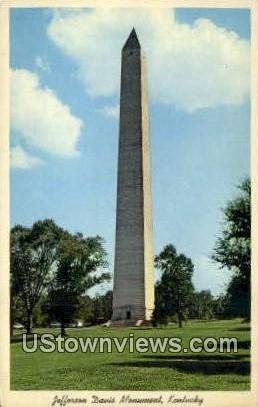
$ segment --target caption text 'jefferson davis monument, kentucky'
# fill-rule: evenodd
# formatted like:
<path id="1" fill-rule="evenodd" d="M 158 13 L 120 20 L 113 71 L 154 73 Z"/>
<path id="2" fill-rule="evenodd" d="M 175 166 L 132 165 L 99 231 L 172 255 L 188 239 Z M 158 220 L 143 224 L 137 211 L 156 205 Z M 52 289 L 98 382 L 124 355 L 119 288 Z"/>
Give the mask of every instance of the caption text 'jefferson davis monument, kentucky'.
<path id="1" fill-rule="evenodd" d="M 144 59 L 136 33 L 134 28 L 122 49 L 120 109 L 119 147 L 118 166 L 117 195 L 116 230 L 115 264 L 114 273 L 113 312 L 112 320 L 114 325 L 125 324 L 138 324 L 151 318 L 154 306 L 154 287 L 153 264 L 152 233 L 151 189 L 150 168 L 150 155 L 148 121 L 147 88 Z"/>

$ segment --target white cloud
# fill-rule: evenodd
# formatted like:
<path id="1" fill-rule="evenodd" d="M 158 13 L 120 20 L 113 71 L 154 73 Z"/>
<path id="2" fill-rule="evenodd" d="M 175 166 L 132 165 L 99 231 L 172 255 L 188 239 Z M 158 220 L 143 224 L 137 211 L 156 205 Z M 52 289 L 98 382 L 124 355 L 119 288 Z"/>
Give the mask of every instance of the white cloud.
<path id="1" fill-rule="evenodd" d="M 37 148 L 45 152 L 60 156 L 67 157 L 77 155 L 76 144 L 79 138 L 82 125 L 82 121 L 71 114 L 69 107 L 60 101 L 52 90 L 42 87 L 36 74 L 24 69 L 20 69 L 11 71 L 11 127 L 18 132 L 18 135 L 29 145 Z"/>
<path id="2" fill-rule="evenodd" d="M 35 63 L 36 67 L 43 71 L 50 72 L 51 72 L 50 66 L 49 66 L 48 62 L 44 61 L 40 56 L 37 56 L 35 59 Z"/>
<path id="3" fill-rule="evenodd" d="M 133 26 L 135 27 L 147 56 L 149 83 L 151 97 L 154 101 L 174 105 L 181 110 L 192 111 L 200 108 L 213 107 L 221 104 L 228 105 L 239 105 L 245 101 L 249 93 L 249 42 L 239 38 L 236 33 L 217 26 L 211 21 L 207 19 L 199 19 L 192 25 L 177 22 L 173 12 L 166 9 L 112 9 L 99 8 L 95 9 L 68 13 L 56 12 L 53 17 L 48 27 L 48 35 L 59 48 L 77 64 L 78 76 L 83 82 L 87 93 L 92 96 L 110 96 L 118 93 L 120 76 L 120 50 Z"/>
<path id="4" fill-rule="evenodd" d="M 116 106 L 104 106 L 103 108 L 99 109 L 98 109 L 100 113 L 104 116 L 108 118 L 118 119 L 119 115 L 119 105 L 114 105 Z"/>
<path id="5" fill-rule="evenodd" d="M 44 164 L 43 160 L 40 159 L 40 158 L 29 155 L 22 147 L 18 146 L 11 148 L 10 154 L 11 166 L 11 167 L 19 169 L 30 169 Z"/>

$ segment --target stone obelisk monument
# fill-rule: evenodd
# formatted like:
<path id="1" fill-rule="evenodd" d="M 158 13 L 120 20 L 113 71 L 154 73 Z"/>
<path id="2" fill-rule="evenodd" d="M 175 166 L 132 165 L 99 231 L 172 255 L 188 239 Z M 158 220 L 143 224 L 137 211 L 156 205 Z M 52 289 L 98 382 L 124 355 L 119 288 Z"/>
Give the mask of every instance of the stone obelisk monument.
<path id="1" fill-rule="evenodd" d="M 139 324 L 143 321 L 150 320 L 154 306 L 154 287 L 153 264 L 152 235 L 151 187 L 150 170 L 150 157 L 148 119 L 147 88 L 144 59 L 140 45 L 134 28 L 128 38 L 122 50 L 120 109 L 119 145 L 118 166 L 117 195 L 116 230 L 115 263 L 114 272 L 113 309 L 113 323 Z"/>

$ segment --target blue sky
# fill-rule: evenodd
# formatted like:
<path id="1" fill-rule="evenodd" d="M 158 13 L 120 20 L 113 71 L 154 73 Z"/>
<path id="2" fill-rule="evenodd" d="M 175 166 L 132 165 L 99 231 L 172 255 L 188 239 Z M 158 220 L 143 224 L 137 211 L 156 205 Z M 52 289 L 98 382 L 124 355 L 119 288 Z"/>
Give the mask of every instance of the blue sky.
<path id="1" fill-rule="evenodd" d="M 80 231 L 88 235 L 100 235 L 104 237 L 110 261 L 110 271 L 113 271 L 115 223 L 120 51 L 131 27 L 135 26 L 147 58 L 152 159 L 152 174 L 154 249 L 156 255 L 166 243 L 173 243 L 179 251 L 191 257 L 195 265 L 194 282 L 196 289 L 211 289 L 213 294 L 219 294 L 225 287 L 229 274 L 210 261 L 210 256 L 222 222 L 221 208 L 236 194 L 236 185 L 249 174 L 249 36 L 249 11 L 242 9 L 184 9 L 155 11 L 89 10 L 12 9 L 10 17 L 10 61 L 12 70 L 11 105 L 11 223 L 30 225 L 36 220 L 49 217 L 72 232 Z M 94 289 L 101 294 L 110 286 L 105 284 Z"/>

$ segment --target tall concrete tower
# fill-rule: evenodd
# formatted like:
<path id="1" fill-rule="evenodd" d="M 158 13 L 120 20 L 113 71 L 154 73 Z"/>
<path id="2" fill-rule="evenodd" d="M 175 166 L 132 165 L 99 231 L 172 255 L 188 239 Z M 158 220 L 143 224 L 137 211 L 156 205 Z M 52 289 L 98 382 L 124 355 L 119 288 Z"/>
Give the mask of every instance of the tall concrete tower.
<path id="1" fill-rule="evenodd" d="M 140 45 L 134 28 L 128 38 L 122 50 L 120 109 L 119 147 L 118 166 L 117 195 L 116 230 L 115 263 L 114 272 L 113 311 L 112 321 L 125 321 L 129 324 L 134 324 L 138 321 L 150 320 L 154 306 L 154 287 L 153 264 L 152 233 L 151 189 L 150 170 L 150 157 L 148 119 L 147 88 L 144 59 Z"/>

